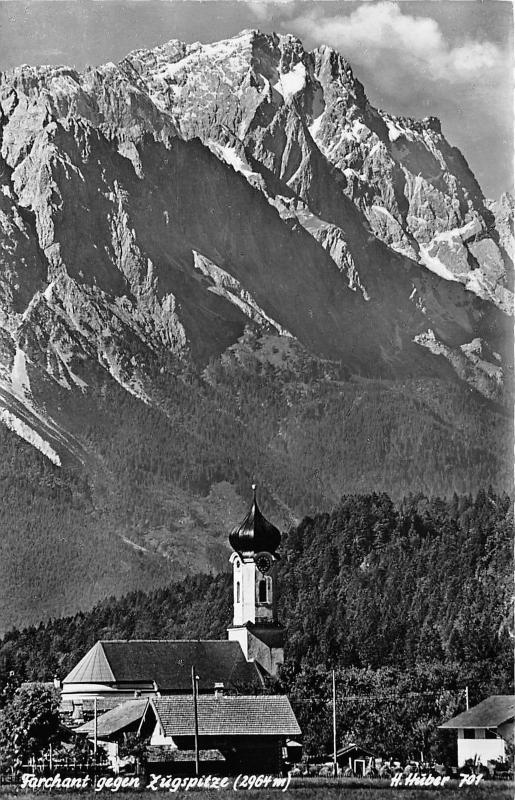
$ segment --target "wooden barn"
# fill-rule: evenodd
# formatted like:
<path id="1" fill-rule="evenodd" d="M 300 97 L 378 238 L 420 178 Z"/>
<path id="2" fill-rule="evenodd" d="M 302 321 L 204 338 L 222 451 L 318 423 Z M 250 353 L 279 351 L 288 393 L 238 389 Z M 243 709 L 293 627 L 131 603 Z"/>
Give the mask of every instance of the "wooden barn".
<path id="1" fill-rule="evenodd" d="M 140 698 L 126 701 L 98 716 L 96 720 L 92 719 L 74 729 L 77 735 L 83 735 L 92 741 L 95 737 L 98 745 L 111 755 L 117 755 L 119 745 L 128 734 L 137 734 L 139 730 L 148 702 L 148 698 Z"/>
<path id="2" fill-rule="evenodd" d="M 367 769 L 374 765 L 375 759 L 375 754 L 358 744 L 351 743 L 339 749 L 336 754 L 336 757 L 339 769 L 344 773 L 347 771 L 352 771 L 353 775 L 360 776 L 364 775 Z"/>
<path id="3" fill-rule="evenodd" d="M 230 774 L 246 773 L 280 773 L 283 768 L 288 744 L 292 736 L 299 736 L 300 729 L 287 698 L 283 696 L 218 696 L 200 695 L 197 700 L 198 747 L 202 771 Z M 192 695 L 173 696 L 130 700 L 98 717 L 96 724 L 97 743 L 114 757 L 127 734 L 136 733 L 147 743 L 147 758 L 149 771 L 181 774 L 194 772 L 195 764 L 195 706 Z M 95 722 L 90 721 L 76 729 L 77 733 L 86 735 L 91 741 L 95 735 Z"/>
<path id="4" fill-rule="evenodd" d="M 291 737 L 300 735 L 300 729 L 288 699 L 283 696 L 216 696 L 200 695 L 198 699 L 198 739 L 200 750 L 221 752 L 225 765 L 223 770 L 229 774 L 248 773 L 278 773 L 282 771 L 287 740 Z M 151 698 L 141 728 L 141 732 L 150 732 L 150 746 L 167 748 L 171 753 L 194 750 L 195 719 L 194 706 L 191 696 Z"/>

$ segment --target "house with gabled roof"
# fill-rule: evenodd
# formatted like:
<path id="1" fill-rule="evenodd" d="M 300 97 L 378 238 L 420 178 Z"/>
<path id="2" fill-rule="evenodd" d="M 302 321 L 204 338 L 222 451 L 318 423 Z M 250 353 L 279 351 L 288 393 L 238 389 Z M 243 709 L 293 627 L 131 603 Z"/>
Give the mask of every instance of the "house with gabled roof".
<path id="1" fill-rule="evenodd" d="M 514 742 L 515 695 L 494 695 L 487 698 L 475 706 L 450 719 L 439 727 L 444 730 L 455 730 L 457 734 L 457 750 L 458 766 L 462 766 L 469 760 L 486 765 L 488 761 L 507 761 L 507 744 Z"/>
<path id="2" fill-rule="evenodd" d="M 138 733 L 143 718 L 149 702 L 148 698 L 135 698 L 119 704 L 115 707 L 99 715 L 96 720 L 92 719 L 77 727 L 74 732 L 92 739 L 96 736 L 98 742 L 118 742 L 125 734 Z"/>
<path id="3" fill-rule="evenodd" d="M 197 707 L 198 743 L 200 748 L 207 751 L 217 751 L 222 754 L 224 763 L 223 771 L 230 774 L 247 773 L 277 773 L 281 771 L 287 739 L 301 734 L 300 728 L 287 697 L 266 695 L 256 696 L 227 696 L 217 695 L 199 695 Z M 191 696 L 184 695 L 158 698 L 151 698 L 142 727 L 151 732 L 150 753 L 153 746 L 166 747 L 170 752 L 193 751 L 195 730 L 195 714 Z"/>
<path id="4" fill-rule="evenodd" d="M 300 735 L 300 729 L 288 699 L 284 696 L 257 695 L 238 695 L 226 696 L 218 692 L 214 695 L 204 694 L 198 696 L 196 705 L 199 757 L 204 769 L 231 774 L 246 772 L 277 773 L 281 771 L 288 742 L 292 737 Z M 91 720 L 76 729 L 77 734 L 93 738 L 113 756 L 117 754 L 118 746 L 128 734 L 136 733 L 149 744 L 146 749 L 149 771 L 159 772 L 162 764 L 168 773 L 182 773 L 194 770 L 195 754 L 195 706 L 191 694 L 131 699 L 99 716 L 96 722 Z"/>

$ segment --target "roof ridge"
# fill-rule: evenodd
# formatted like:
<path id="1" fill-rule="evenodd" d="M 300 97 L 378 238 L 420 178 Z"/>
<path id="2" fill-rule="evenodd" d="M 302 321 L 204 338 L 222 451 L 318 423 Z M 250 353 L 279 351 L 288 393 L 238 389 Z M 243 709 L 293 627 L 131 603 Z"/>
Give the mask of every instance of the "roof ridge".
<path id="1" fill-rule="evenodd" d="M 113 677 L 113 680 L 116 681 L 116 680 L 113 668 L 107 656 L 107 654 L 104 648 L 103 644 L 104 644 L 102 640 L 98 640 L 95 646 L 94 647 L 98 645 L 101 649 L 104 657 L 111 672 Z"/>
<path id="2" fill-rule="evenodd" d="M 202 643 L 211 643 L 238 644 L 230 640 L 208 639 L 146 639 L 103 639 L 97 640 L 96 644 L 119 643 L 145 643 L 149 642 L 170 643 L 174 642 L 181 643 L 193 643 L 197 644 Z"/>
<path id="3" fill-rule="evenodd" d="M 217 696 L 214 694 L 198 694 L 198 701 L 215 700 L 218 702 L 221 700 L 229 700 L 233 701 L 240 700 L 256 699 L 265 700 L 285 699 L 289 701 L 288 695 L 284 694 L 277 695 L 253 694 L 244 695 L 240 694 L 234 695 L 225 695 Z M 174 701 L 178 699 L 186 698 L 190 701 L 192 695 L 187 693 L 167 695 L 152 697 L 150 699 L 161 701 Z"/>

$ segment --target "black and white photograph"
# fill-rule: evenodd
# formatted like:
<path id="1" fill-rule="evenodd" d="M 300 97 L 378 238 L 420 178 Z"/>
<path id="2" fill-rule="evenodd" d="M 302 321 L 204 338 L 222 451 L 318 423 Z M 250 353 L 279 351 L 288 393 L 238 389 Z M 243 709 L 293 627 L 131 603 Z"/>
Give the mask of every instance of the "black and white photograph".
<path id="1" fill-rule="evenodd" d="M 497 0 L 0 0 L 0 800 L 49 795 L 147 800 L 163 793 L 207 800 L 242 793 L 257 800 L 423 800 L 511 800 L 515 792 L 513 567 L 514 439 L 514 111 L 513 4 Z"/>

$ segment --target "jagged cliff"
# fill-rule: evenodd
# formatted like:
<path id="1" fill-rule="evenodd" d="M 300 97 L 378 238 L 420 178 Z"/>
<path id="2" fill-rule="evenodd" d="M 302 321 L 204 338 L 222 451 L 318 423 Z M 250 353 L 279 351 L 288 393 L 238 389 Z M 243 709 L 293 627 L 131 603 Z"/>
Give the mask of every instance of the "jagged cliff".
<path id="1" fill-rule="evenodd" d="M 213 139 L 226 145 L 225 156 L 237 167 L 238 143 L 288 185 L 298 196 L 330 215 L 326 188 L 321 185 L 324 159 L 337 170 L 331 172 L 342 190 L 366 216 L 375 235 L 387 244 L 449 280 L 457 280 L 482 297 L 487 297 L 506 310 L 511 311 L 509 294 L 504 291 L 512 270 L 510 251 L 496 227 L 495 218 L 462 154 L 444 139 L 439 121 L 432 116 L 421 121 L 396 117 L 373 108 L 349 64 L 340 54 L 324 46 L 308 54 L 297 39 L 287 36 L 266 36 L 250 30 L 227 42 L 204 46 L 171 42 L 156 50 L 132 53 L 122 64 L 129 74 L 137 74 L 158 107 L 172 114 L 181 133 L 186 137 L 199 136 L 204 142 Z"/>
<path id="2" fill-rule="evenodd" d="M 342 359 L 352 371 L 368 375 L 443 374 L 443 359 L 426 359 L 422 346 L 445 357 L 455 371 L 490 397 L 502 394 L 503 311 L 510 311 L 507 242 L 461 154 L 446 143 L 437 120 L 400 120 L 374 110 L 344 58 L 326 47 L 307 54 L 298 39 L 249 32 L 213 45 L 170 43 L 154 50 L 134 52 L 116 66 L 111 64 L 79 74 L 66 68 L 20 68 L 1 77 L 3 224 L 7 262 L 2 281 L 2 323 L 6 373 L 12 372 L 15 357 L 41 367 L 62 385 L 80 384 L 70 363 L 92 358 L 143 397 L 145 392 L 136 353 L 127 358 L 127 340 L 134 339 L 144 362 L 147 350 L 187 348 L 202 358 L 220 352 L 239 337 L 248 319 L 296 337 L 320 356 Z"/>
<path id="3" fill-rule="evenodd" d="M 166 378 L 173 379 L 177 356 L 201 372 L 209 362 L 232 360 L 249 331 L 297 345 L 311 358 L 339 364 L 339 380 L 439 381 L 503 405 L 511 390 L 510 330 L 512 263 L 512 200 L 505 195 L 497 204 L 485 199 L 462 154 L 446 142 L 437 119 L 400 119 L 373 108 L 345 58 L 325 46 L 309 53 L 296 38 L 246 31 L 233 39 L 208 45 L 172 41 L 158 48 L 133 52 L 120 62 L 78 72 L 65 67 L 20 67 L 0 76 L 0 420 L 60 465 L 68 457 L 94 472 L 106 467 L 83 424 L 84 417 L 99 419 L 99 400 L 112 380 L 150 407 L 166 412 Z M 290 429 L 288 458 L 296 451 Z M 336 483 L 327 496 L 339 496 Z"/>

